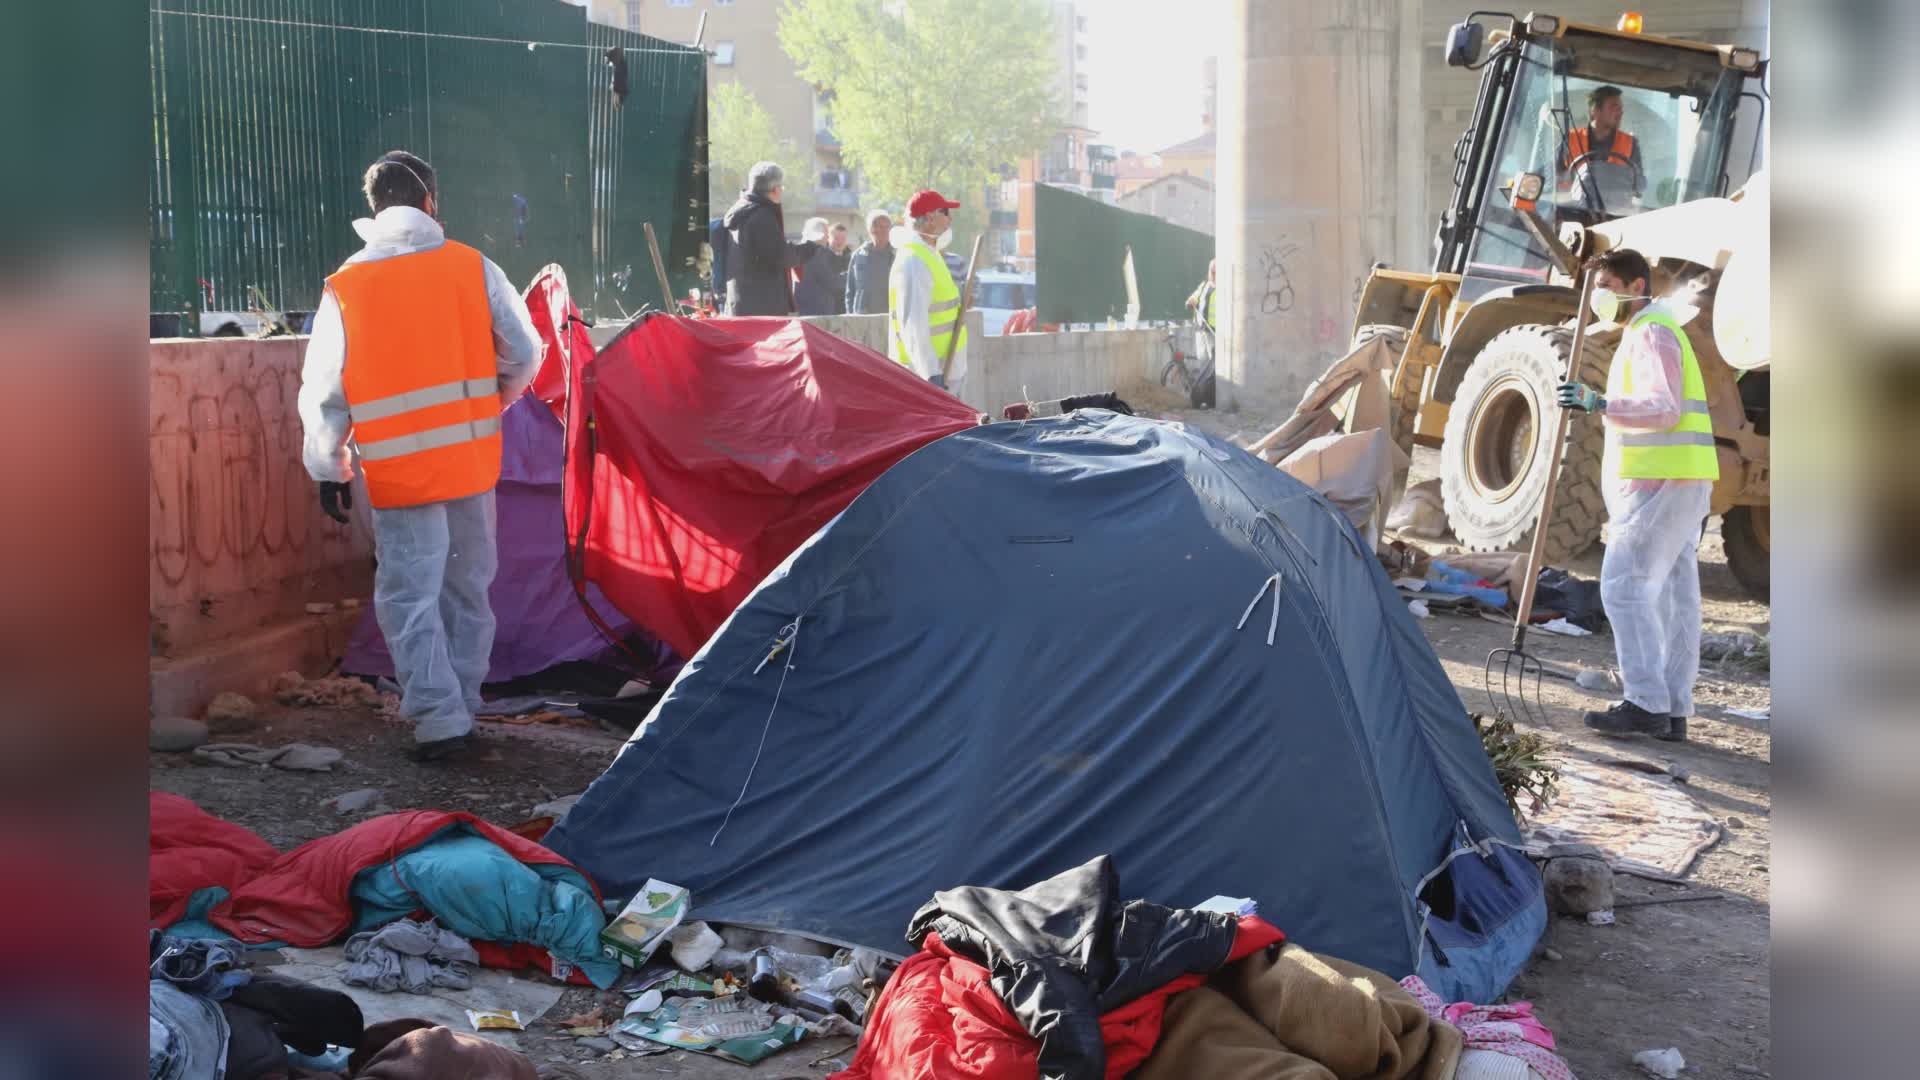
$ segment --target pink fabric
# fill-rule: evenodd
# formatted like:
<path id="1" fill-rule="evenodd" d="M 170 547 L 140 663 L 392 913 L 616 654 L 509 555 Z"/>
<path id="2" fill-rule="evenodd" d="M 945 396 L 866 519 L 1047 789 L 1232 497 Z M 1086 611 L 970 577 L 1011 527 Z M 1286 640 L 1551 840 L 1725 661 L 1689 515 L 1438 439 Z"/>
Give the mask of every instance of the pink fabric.
<path id="1" fill-rule="evenodd" d="M 1613 364 L 1627 363 L 1636 395 L 1632 397 L 1608 397 L 1602 421 L 1615 428 L 1638 431 L 1662 431 L 1672 428 L 1681 418 L 1680 404 L 1683 396 L 1683 356 L 1679 341 L 1668 327 L 1649 323 L 1626 333 L 1614 357 Z M 1655 489 L 1668 482 L 1656 479 L 1631 479 L 1624 481 L 1625 491 L 1638 492 Z"/>
<path id="2" fill-rule="evenodd" d="M 1570 1068 L 1554 1051 L 1555 1043 L 1551 1032 L 1533 1016 L 1531 1002 L 1522 1002 L 1485 1006 L 1468 1003 L 1447 1004 L 1431 991 L 1417 975 L 1400 979 L 1400 985 L 1435 1019 L 1449 1023 L 1462 1032 L 1466 1047 L 1496 1052 L 1522 1060 L 1546 1080 L 1576 1080 Z"/>

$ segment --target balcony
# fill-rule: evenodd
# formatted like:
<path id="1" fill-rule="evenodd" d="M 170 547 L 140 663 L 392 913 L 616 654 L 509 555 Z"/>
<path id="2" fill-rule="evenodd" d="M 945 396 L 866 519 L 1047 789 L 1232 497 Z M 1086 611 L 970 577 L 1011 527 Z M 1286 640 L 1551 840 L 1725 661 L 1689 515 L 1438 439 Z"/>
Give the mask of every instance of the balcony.
<path id="1" fill-rule="evenodd" d="M 839 210 L 854 210 L 860 208 L 860 196 L 858 192 L 840 188 L 816 188 L 813 193 L 814 206 L 818 209 Z"/>
<path id="2" fill-rule="evenodd" d="M 989 220 L 989 226 L 993 228 L 1017 228 L 1019 215 L 1017 210 L 997 210 L 990 211 Z"/>

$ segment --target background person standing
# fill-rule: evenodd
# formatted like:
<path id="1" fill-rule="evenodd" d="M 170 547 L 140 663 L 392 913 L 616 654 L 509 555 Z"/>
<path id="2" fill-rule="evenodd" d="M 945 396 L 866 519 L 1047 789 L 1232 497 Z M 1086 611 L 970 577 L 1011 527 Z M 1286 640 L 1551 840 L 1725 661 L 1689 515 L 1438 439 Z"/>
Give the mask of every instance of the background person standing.
<path id="1" fill-rule="evenodd" d="M 784 189 L 784 172 L 774 162 L 760 162 L 751 169 L 747 188 L 722 219 L 730 239 L 726 266 L 728 275 L 726 313 L 731 316 L 790 316 L 795 310 L 790 269 L 802 265 L 819 245 L 808 242 L 787 242 L 781 203 Z"/>
<path id="2" fill-rule="evenodd" d="M 875 210 L 868 213 L 866 220 L 869 239 L 851 256 L 848 269 L 845 306 L 848 314 L 887 314 L 887 286 L 895 256 L 891 238 L 893 224 L 887 212 Z"/>
<path id="3" fill-rule="evenodd" d="M 356 444 L 371 507 L 376 556 L 374 613 L 389 646 L 402 690 L 402 713 L 415 724 L 415 760 L 433 760 L 459 748 L 471 732 L 496 628 L 487 593 L 496 569 L 494 490 L 501 465 L 500 414 L 531 382 L 543 350 L 523 301 L 499 267 L 472 248 L 447 239 L 437 220 L 437 179 L 426 161 L 400 150 L 377 159 L 364 176 L 364 193 L 376 217 L 352 222 L 366 245 L 328 278 L 306 353 L 298 399 L 305 467 L 318 483 L 322 511 L 344 524 L 352 505 L 353 456 L 348 437 Z"/>
<path id="4" fill-rule="evenodd" d="M 961 319 L 962 294 L 941 254 L 951 240 L 952 210 L 961 205 L 929 189 L 916 193 L 907 205 L 911 228 L 895 230 L 894 245 L 899 249 L 889 277 L 889 355 L 925 379 L 957 396 L 966 370 L 967 333 Z M 953 353 L 950 366 L 945 361 L 950 345 Z"/>

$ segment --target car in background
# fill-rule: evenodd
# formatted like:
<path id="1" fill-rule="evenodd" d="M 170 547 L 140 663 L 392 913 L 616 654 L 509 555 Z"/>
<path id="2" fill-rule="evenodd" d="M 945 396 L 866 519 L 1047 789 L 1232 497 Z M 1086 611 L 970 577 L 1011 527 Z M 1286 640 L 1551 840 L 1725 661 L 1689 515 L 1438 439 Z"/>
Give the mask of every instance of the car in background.
<path id="1" fill-rule="evenodd" d="M 1033 273 L 982 270 L 977 276 L 974 287 L 973 308 L 981 313 L 984 333 L 991 336 L 1001 335 L 1015 312 L 1036 306 L 1036 285 Z"/>

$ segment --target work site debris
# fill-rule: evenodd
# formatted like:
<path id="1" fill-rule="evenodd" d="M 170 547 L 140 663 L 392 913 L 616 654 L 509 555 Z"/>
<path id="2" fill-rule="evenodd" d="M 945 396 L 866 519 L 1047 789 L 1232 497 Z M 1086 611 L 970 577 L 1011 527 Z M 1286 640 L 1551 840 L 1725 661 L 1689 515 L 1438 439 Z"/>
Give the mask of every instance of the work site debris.
<path id="1" fill-rule="evenodd" d="M 257 716 L 258 708 L 250 698 L 236 692 L 223 692 L 215 697 L 202 715 L 210 733 L 227 733 L 251 729 Z"/>
<path id="2" fill-rule="evenodd" d="M 1537 732 L 1519 730 L 1509 717 L 1476 713 L 1472 718 L 1510 809 L 1518 817 L 1522 816 L 1521 801 L 1524 794 L 1529 805 L 1527 814 L 1538 813 L 1552 802 L 1557 790 L 1559 770 L 1546 755 L 1551 745 L 1547 737 Z"/>
<path id="3" fill-rule="evenodd" d="M 1762 671 L 1770 670 L 1770 646 L 1767 638 L 1747 630 L 1703 633 L 1700 648 L 1702 661 L 1715 662 L 1720 671 L 1735 670 Z"/>
<path id="4" fill-rule="evenodd" d="M 162 752 L 182 752 L 189 751 L 205 743 L 210 738 L 209 727 L 197 719 L 180 716 L 154 717 L 150 722 L 150 749 Z"/>
<path id="5" fill-rule="evenodd" d="M 525 1030 L 520 1013 L 516 1010 L 480 1010 L 466 1009 L 468 1017 L 475 1031 L 504 1030 Z"/>
<path id="6" fill-rule="evenodd" d="M 1633 1056 L 1633 1063 L 1652 1076 L 1659 1077 L 1663 1080 L 1676 1080 L 1687 1067 L 1683 1057 L 1677 1048 L 1643 1050 Z"/>
<path id="7" fill-rule="evenodd" d="M 1605 693 L 1615 693 L 1620 691 L 1621 685 L 1619 678 L 1611 669 L 1591 669 L 1580 671 L 1575 678 L 1576 685 L 1584 689 Z"/>
<path id="8" fill-rule="evenodd" d="M 255 766 L 280 768 L 286 770 L 327 772 L 345 756 L 337 749 L 294 743 L 272 748 L 242 743 L 216 743 L 198 747 L 193 751 L 195 760 L 232 767 Z"/>
<path id="9" fill-rule="evenodd" d="M 684 888 L 650 878 L 620 913 L 601 933 L 601 939 L 609 954 L 629 968 L 643 967 L 671 932 L 684 921 L 689 905 L 688 891 Z"/>
<path id="10" fill-rule="evenodd" d="M 1595 926 L 1601 926 L 1614 925 L 1616 918 L 1613 910 L 1609 910 L 1589 912 L 1586 917 L 1589 924 Z"/>
<path id="11" fill-rule="evenodd" d="M 376 708 L 382 705 L 381 695 L 375 688 L 359 680 L 341 677 L 330 677 L 299 683 L 277 691 L 276 700 L 285 706 L 338 709 L 362 707 Z"/>

